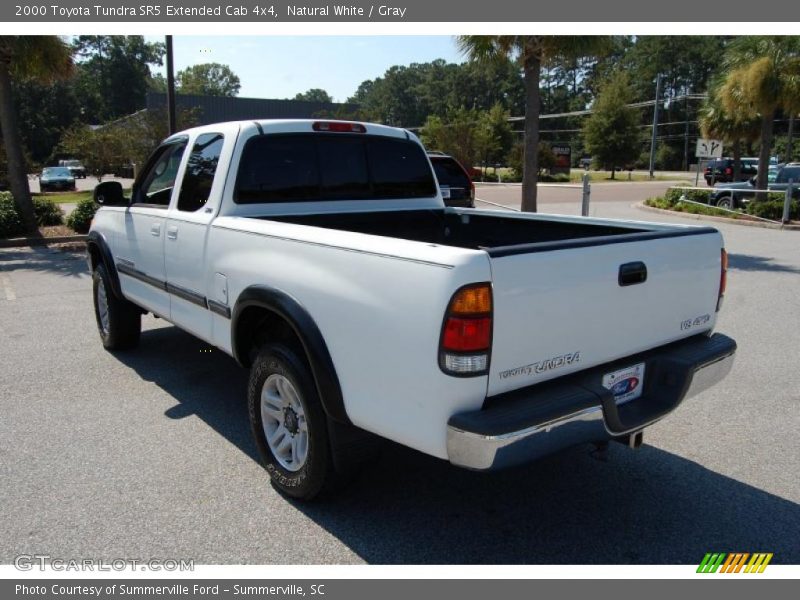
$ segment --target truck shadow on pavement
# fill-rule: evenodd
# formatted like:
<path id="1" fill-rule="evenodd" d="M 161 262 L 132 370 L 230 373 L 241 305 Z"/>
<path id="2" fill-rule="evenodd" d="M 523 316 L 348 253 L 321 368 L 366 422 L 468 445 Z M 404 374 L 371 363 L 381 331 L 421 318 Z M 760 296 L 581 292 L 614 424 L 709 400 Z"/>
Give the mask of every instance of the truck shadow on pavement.
<path id="1" fill-rule="evenodd" d="M 490 474 L 469 472 L 389 442 L 382 453 L 351 485 L 332 499 L 306 504 L 275 498 L 276 502 L 287 502 L 345 544 L 368 563 L 389 564 L 560 564 L 698 564 L 707 551 L 775 552 L 774 563 L 800 563 L 797 533 L 800 529 L 800 505 L 708 469 L 695 462 L 649 445 L 635 452 L 613 443 L 606 463 L 590 456 L 591 446 L 580 446 L 524 467 Z M 156 382 L 179 403 L 164 413 L 169 419 L 195 415 L 253 460 L 258 460 L 250 434 L 245 401 L 247 374 L 231 358 L 172 326 L 143 332 L 141 352 L 119 354 L 119 358 L 145 379 Z"/>

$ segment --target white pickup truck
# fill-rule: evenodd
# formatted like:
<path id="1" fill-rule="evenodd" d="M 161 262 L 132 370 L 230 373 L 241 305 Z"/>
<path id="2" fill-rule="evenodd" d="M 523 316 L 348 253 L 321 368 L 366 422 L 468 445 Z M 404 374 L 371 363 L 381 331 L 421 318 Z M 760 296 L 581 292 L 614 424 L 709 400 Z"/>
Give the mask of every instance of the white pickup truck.
<path id="1" fill-rule="evenodd" d="M 426 152 L 412 132 L 378 125 L 336 121 L 289 120 L 222 123 L 179 132 L 163 142 L 142 169 L 127 199 L 118 182 L 101 183 L 94 192 L 99 209 L 88 237 L 88 258 L 94 281 L 94 309 L 102 342 L 110 351 L 131 348 L 139 342 L 142 314 L 152 312 L 232 356 L 250 371 L 247 403 L 255 442 L 276 488 L 293 497 L 308 499 L 340 482 L 379 437 L 387 438 L 465 468 L 487 470 L 525 462 L 570 445 L 616 440 L 639 445 L 642 430 L 668 414 L 686 398 L 721 380 L 731 368 L 736 345 L 732 338 L 712 333 L 725 289 L 727 260 L 721 235 L 713 228 L 468 209 L 446 208 Z"/>

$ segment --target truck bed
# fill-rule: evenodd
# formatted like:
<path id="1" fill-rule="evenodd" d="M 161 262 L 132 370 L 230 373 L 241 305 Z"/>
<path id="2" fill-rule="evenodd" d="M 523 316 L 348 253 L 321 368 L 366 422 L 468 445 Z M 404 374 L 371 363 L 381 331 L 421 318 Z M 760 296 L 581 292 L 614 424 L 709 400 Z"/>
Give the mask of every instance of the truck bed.
<path id="1" fill-rule="evenodd" d="M 489 255 L 494 303 L 493 344 L 487 393 L 494 395 L 594 366 L 713 329 L 719 290 L 721 237 L 714 228 L 618 222 L 545 215 L 481 212 L 444 209 L 438 210 L 344 213 L 276 217 L 280 221 L 356 233 L 377 235 L 451 247 L 484 251 Z"/>
<path id="2" fill-rule="evenodd" d="M 670 237 L 704 232 L 702 228 L 674 229 L 645 228 L 638 226 L 617 226 L 593 222 L 574 222 L 549 218 L 521 218 L 516 214 L 500 213 L 493 215 L 482 213 L 466 213 L 449 210 L 416 210 L 412 211 L 393 211 L 300 215 L 265 217 L 271 220 L 318 227 L 470 249 L 481 249 L 496 257 L 545 249 L 588 246 L 610 242 L 609 238 L 624 236 L 615 241 L 638 241 L 653 238 Z"/>

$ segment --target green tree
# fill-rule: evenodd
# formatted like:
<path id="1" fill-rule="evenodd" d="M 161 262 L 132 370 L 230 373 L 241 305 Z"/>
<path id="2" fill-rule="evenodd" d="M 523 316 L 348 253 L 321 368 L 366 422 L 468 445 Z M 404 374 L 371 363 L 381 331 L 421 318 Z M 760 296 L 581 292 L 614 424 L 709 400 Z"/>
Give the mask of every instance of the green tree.
<path id="1" fill-rule="evenodd" d="M 524 143 L 517 141 L 512 147 L 507 156 L 507 162 L 513 173 L 513 179 L 521 181 L 524 168 Z M 555 166 L 556 158 L 550 144 L 546 142 L 540 142 L 537 151 L 537 166 L 539 170 L 537 174 L 537 179 L 545 171 Z"/>
<path id="2" fill-rule="evenodd" d="M 493 165 L 504 161 L 513 144 L 513 132 L 508 121 L 509 113 L 499 103 L 489 110 L 481 113 L 478 122 L 478 149 L 478 160 L 485 165 Z"/>
<path id="3" fill-rule="evenodd" d="M 595 95 L 600 84 L 615 72 L 624 71 L 629 74 L 635 101 L 652 100 L 655 95 L 657 77 L 661 74 L 661 88 L 659 100 L 663 101 L 660 117 L 658 149 L 661 157 L 670 157 L 671 168 L 683 168 L 684 157 L 688 166 L 691 157 L 685 153 L 687 138 L 698 135 L 695 124 L 699 104 L 697 98 L 687 99 L 685 95 L 701 95 L 706 92 L 715 73 L 720 70 L 720 60 L 725 48 L 733 38 L 729 36 L 701 36 L 649 35 L 645 36 L 627 36 L 615 38 L 615 45 L 610 53 L 588 69 L 582 81 L 588 90 Z M 638 111 L 641 125 L 651 125 L 653 116 L 652 107 Z M 642 163 L 645 167 L 649 162 L 649 152 Z"/>
<path id="4" fill-rule="evenodd" d="M 473 60 L 493 61 L 501 57 L 505 60 L 511 57 L 519 61 L 522 68 L 525 85 L 525 127 L 524 150 L 525 166 L 523 171 L 522 192 L 522 210 L 535 212 L 537 208 L 537 188 L 539 132 L 539 118 L 541 102 L 540 93 L 540 79 L 542 66 L 551 61 L 573 57 L 580 57 L 604 52 L 608 46 L 608 38 L 600 36 L 458 36 L 457 41 L 461 50 Z"/>
<path id="5" fill-rule="evenodd" d="M 333 103 L 333 99 L 326 90 L 319 88 L 312 88 L 303 93 L 298 93 L 294 98 L 294 100 L 311 102 L 326 103 Z"/>
<path id="6" fill-rule="evenodd" d="M 168 134 L 165 110 L 139 111 L 139 112 L 100 127 L 93 128 L 82 124 L 76 124 L 65 133 L 60 146 L 63 152 L 80 157 L 88 171 L 99 178 L 108 173 L 114 172 L 118 166 L 133 163 L 141 167 L 155 148 Z M 198 116 L 196 110 L 179 109 L 177 115 L 177 124 L 179 129 L 184 129 L 198 125 Z"/>
<path id="7" fill-rule="evenodd" d="M 32 162 L 31 166 L 47 163 L 62 157 L 55 155 L 53 151 L 58 144 L 65 129 L 81 119 L 81 104 L 75 93 L 72 81 L 68 79 L 61 79 L 54 81 L 40 81 L 33 79 L 23 79 L 14 82 L 13 87 L 14 99 L 18 117 L 19 129 L 22 143 Z"/>
<path id="8" fill-rule="evenodd" d="M 234 97 L 238 95 L 241 85 L 239 77 L 226 65 L 218 63 L 204 63 L 190 66 L 178 72 L 176 78 L 176 93 L 183 94 Z"/>
<path id="9" fill-rule="evenodd" d="M 460 108 L 451 112 L 446 119 L 434 115 L 429 117 L 421 131 L 421 138 L 427 149 L 435 151 L 442 151 L 452 156 L 468 169 L 472 167 L 478 159 L 481 145 L 486 143 L 482 140 L 479 124 L 481 116 L 478 111 L 464 108 Z"/>
<path id="10" fill-rule="evenodd" d="M 423 124 L 429 116 L 434 115 L 444 118 L 453 110 L 460 108 L 488 110 L 497 103 L 516 116 L 524 111 L 524 84 L 516 61 L 501 58 L 496 61 L 453 64 L 440 59 L 427 63 L 415 63 L 405 66 L 396 65 L 387 70 L 381 77 L 363 82 L 347 102 L 358 103 L 371 120 L 404 127 L 416 128 Z"/>
<path id="11" fill-rule="evenodd" d="M 77 63 L 77 71 L 74 86 L 83 108 L 82 122 L 102 123 L 131 114 L 145 107 L 146 95 L 152 80 L 150 65 L 161 65 L 164 52 L 164 44 L 146 42 L 143 36 L 79 36 L 72 44 Z"/>
<path id="12" fill-rule="evenodd" d="M 628 75 L 623 72 L 617 72 L 602 86 L 595 101 L 593 113 L 587 118 L 583 130 L 586 148 L 597 163 L 611 169 L 611 178 L 615 179 L 616 166 L 626 166 L 637 158 L 640 152 L 639 118 L 635 110 L 626 106 L 633 101 L 633 93 Z"/>
<path id="13" fill-rule="evenodd" d="M 159 93 L 167 93 L 167 81 L 165 76 L 160 73 L 154 73 L 151 77 L 148 82 L 148 91 L 151 91 Z"/>
<path id="14" fill-rule="evenodd" d="M 774 119 L 778 111 L 797 112 L 800 107 L 800 36 L 746 36 L 731 42 L 724 59 L 724 65 L 729 71 L 719 91 L 720 100 L 725 110 L 730 114 L 740 115 L 745 118 L 761 117 L 759 165 L 756 189 L 767 189 L 768 166 L 772 145 Z M 767 193 L 758 194 L 759 199 L 765 199 Z"/>
<path id="15" fill-rule="evenodd" d="M 741 173 L 741 165 L 742 145 L 758 138 L 760 127 L 758 118 L 753 116 L 748 117 L 740 113 L 726 111 L 720 98 L 719 84 L 710 90 L 708 97 L 699 110 L 698 118 L 701 134 L 706 138 L 720 139 L 731 148 L 734 161 L 733 174 L 734 181 L 739 181 Z"/>
<path id="16" fill-rule="evenodd" d="M 0 36 L 0 122 L 7 162 L 9 185 L 26 231 L 31 233 L 37 230 L 35 214 L 28 183 L 26 164 L 19 130 L 18 113 L 14 105 L 12 89 L 12 82 L 18 80 L 33 79 L 43 81 L 50 81 L 71 75 L 73 65 L 69 48 L 62 39 L 56 36 Z"/>

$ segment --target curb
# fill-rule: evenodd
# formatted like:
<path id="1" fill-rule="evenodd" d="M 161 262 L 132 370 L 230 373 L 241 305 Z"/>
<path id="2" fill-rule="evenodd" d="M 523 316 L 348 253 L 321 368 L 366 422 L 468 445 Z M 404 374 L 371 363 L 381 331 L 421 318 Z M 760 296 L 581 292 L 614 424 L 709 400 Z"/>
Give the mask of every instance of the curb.
<path id="1" fill-rule="evenodd" d="M 40 237 L 32 238 L 22 238 L 0 239 L 0 248 L 30 247 L 35 246 L 43 246 L 54 244 L 77 243 L 83 244 L 87 239 L 88 235 L 75 235 L 71 236 Z"/>
<path id="2" fill-rule="evenodd" d="M 645 211 L 671 215 L 696 220 L 702 220 L 770 229 L 800 231 L 800 225 L 792 224 L 782 224 L 743 219 L 736 219 L 718 216 L 693 214 L 674 211 L 647 206 L 642 202 L 631 205 L 633 207 Z"/>

